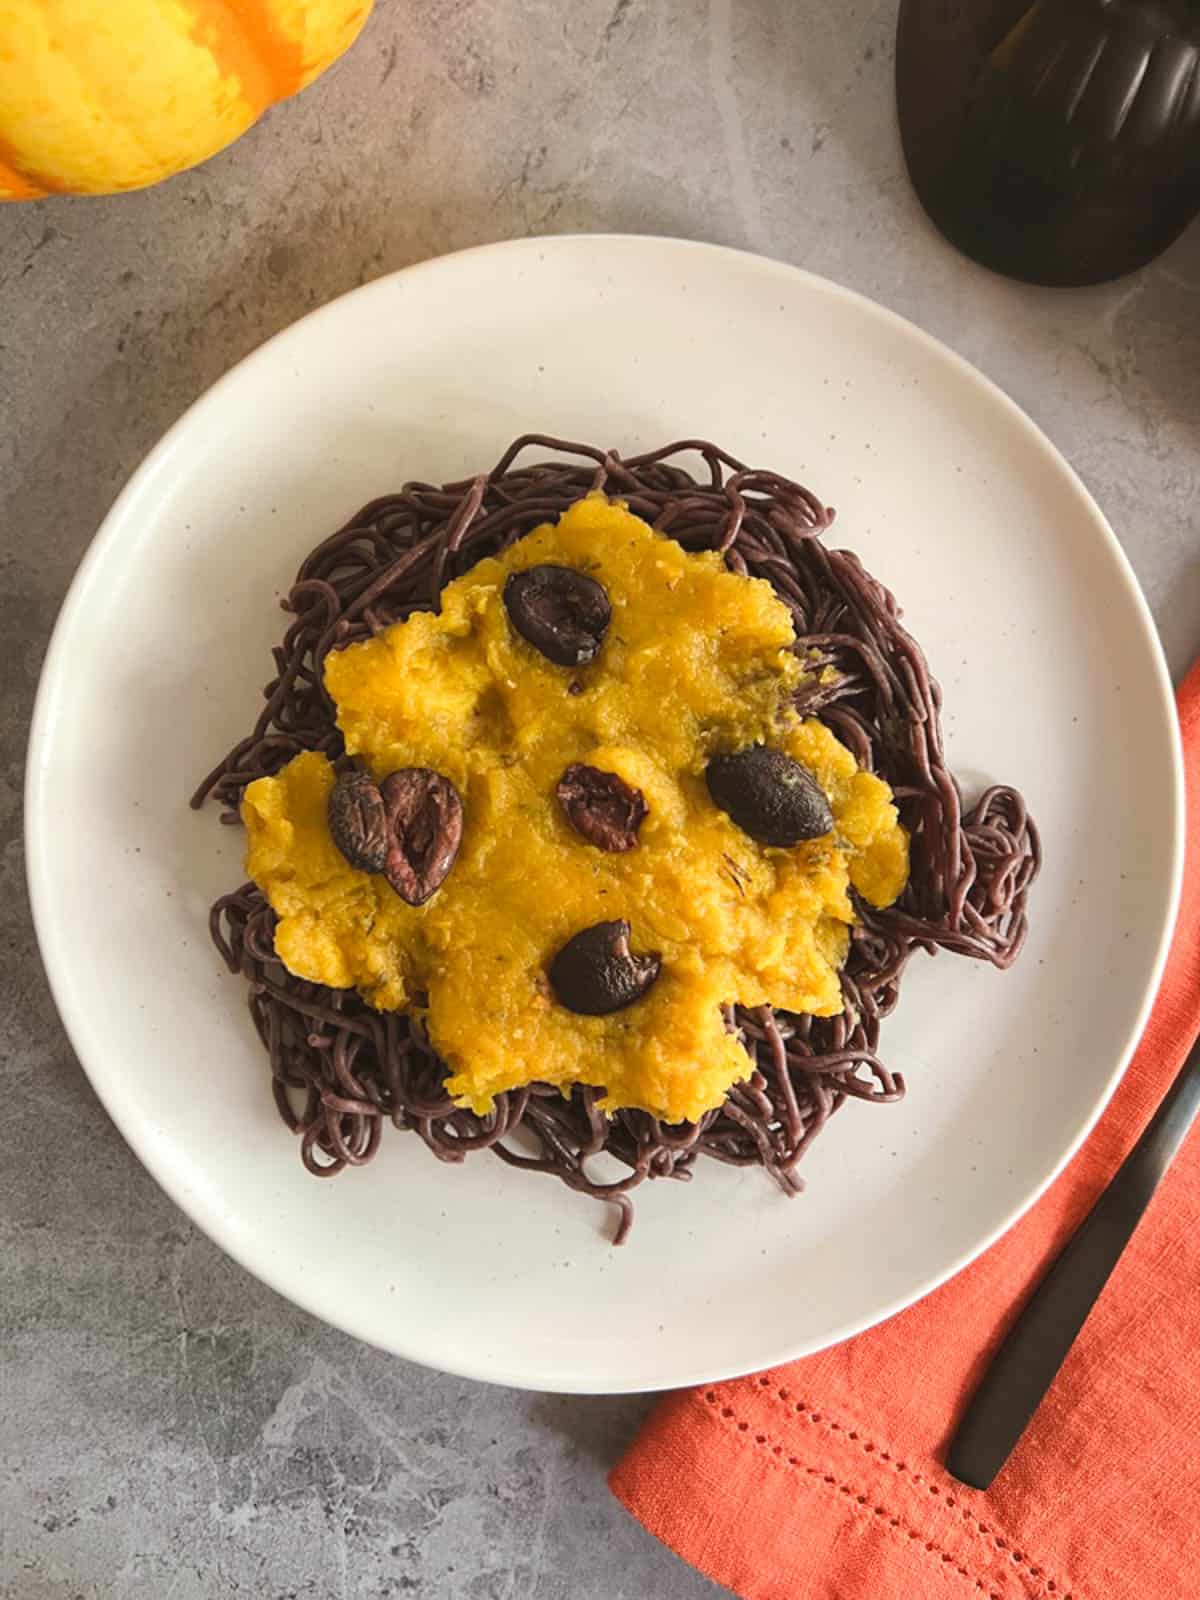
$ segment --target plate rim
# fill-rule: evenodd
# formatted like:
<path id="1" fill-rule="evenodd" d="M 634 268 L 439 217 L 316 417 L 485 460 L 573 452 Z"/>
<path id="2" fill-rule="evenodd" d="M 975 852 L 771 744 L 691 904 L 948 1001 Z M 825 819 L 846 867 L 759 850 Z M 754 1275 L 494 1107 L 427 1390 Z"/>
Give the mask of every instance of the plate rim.
<path id="1" fill-rule="evenodd" d="M 494 241 L 422 260 L 371 280 L 319 306 L 264 340 L 193 399 L 133 469 L 88 544 L 63 598 L 41 666 L 27 744 L 24 795 L 25 874 L 39 955 L 60 1021 L 74 1055 L 112 1124 L 161 1190 L 225 1255 L 286 1300 L 319 1320 L 392 1355 L 453 1376 L 537 1392 L 593 1394 L 646 1393 L 727 1380 L 760 1369 L 758 1360 L 682 1369 L 668 1377 L 601 1386 L 572 1374 L 554 1381 L 549 1390 L 524 1369 L 507 1369 L 504 1361 L 440 1360 L 427 1340 L 416 1349 L 406 1342 L 403 1321 L 387 1344 L 360 1329 L 355 1314 L 333 1317 L 311 1285 L 229 1240 L 220 1210 L 207 1207 L 174 1177 L 166 1150 L 120 1112 L 119 1074 L 107 1066 L 76 999 L 68 966 L 51 958 L 59 937 L 48 855 L 46 792 L 59 698 L 69 671 L 69 637 L 109 553 L 133 509 L 155 484 L 198 415 L 219 407 L 222 395 L 241 375 L 311 324 L 336 317 L 345 302 L 379 293 L 399 280 L 436 272 L 448 263 L 496 254 L 542 256 L 561 247 L 724 257 L 734 272 L 765 271 L 804 281 L 814 292 L 839 298 L 915 340 L 999 404 L 1030 444 L 1069 483 L 1122 580 L 1148 652 L 1172 767 L 1170 873 L 1157 948 L 1134 1021 L 1084 1121 L 1052 1167 L 990 1232 L 912 1288 L 867 1315 L 777 1352 L 761 1365 L 775 1366 L 818 1352 L 885 1322 L 954 1278 L 1012 1228 L 1050 1188 L 1089 1137 L 1125 1074 L 1158 993 L 1178 914 L 1185 847 L 1183 758 L 1173 687 L 1158 630 L 1131 562 L 1104 513 L 1068 459 L 1034 420 L 999 385 L 935 335 L 867 295 L 778 258 L 723 245 L 656 234 L 580 232 Z"/>

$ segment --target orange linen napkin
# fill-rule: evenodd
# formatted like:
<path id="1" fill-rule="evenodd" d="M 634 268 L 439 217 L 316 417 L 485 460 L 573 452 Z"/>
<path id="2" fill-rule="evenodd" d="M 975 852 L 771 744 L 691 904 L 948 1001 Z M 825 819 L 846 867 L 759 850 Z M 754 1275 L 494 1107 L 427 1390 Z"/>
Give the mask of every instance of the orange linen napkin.
<path id="1" fill-rule="evenodd" d="M 628 1509 L 684 1559 L 746 1600 L 1174 1600 L 1200 1596 L 1200 1130 L 1186 1142 L 1028 1431 L 988 1492 L 964 1488 L 941 1465 L 955 1422 L 1022 1301 L 1112 1175 L 1170 1084 L 1200 1024 L 1200 667 L 1198 663 L 1179 692 L 1188 792 L 1188 857 L 1177 933 L 1159 995 L 1140 1047 L 1113 1102 L 1080 1153 L 1032 1211 L 980 1260 L 917 1305 L 863 1336 L 775 1371 L 662 1400 L 609 1481 Z"/>

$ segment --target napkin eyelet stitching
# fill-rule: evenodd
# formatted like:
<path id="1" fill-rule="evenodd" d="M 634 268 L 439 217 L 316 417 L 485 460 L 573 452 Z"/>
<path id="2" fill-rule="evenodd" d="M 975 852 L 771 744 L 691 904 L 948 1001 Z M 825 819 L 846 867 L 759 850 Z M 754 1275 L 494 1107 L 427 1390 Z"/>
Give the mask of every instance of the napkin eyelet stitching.
<path id="1" fill-rule="evenodd" d="M 869 1506 L 869 1496 L 855 1493 L 852 1486 L 839 1481 L 835 1475 L 821 1472 L 820 1468 L 804 1462 L 792 1455 L 780 1459 L 780 1463 L 807 1476 L 819 1479 L 827 1485 L 836 1488 L 840 1494 L 865 1508 Z M 1005 1600 L 998 1591 L 986 1588 L 982 1580 L 959 1563 L 953 1555 L 940 1549 L 933 1540 L 924 1540 L 927 1553 L 935 1554 L 961 1576 L 975 1583 L 975 1587 L 990 1600 Z M 893 1516 L 888 1519 L 891 1526 L 904 1532 L 911 1542 L 921 1542 L 924 1537 L 922 1531 L 905 1525 L 899 1517 Z M 874 1516 L 887 1517 L 889 1508 L 878 1504 L 870 1508 Z M 761 1440 L 766 1444 L 766 1436 L 755 1435 L 756 1444 Z M 732 1414 L 732 1407 L 722 1407 L 720 1412 Z M 776 1446 L 771 1454 L 780 1455 L 780 1447 Z M 710 1404 L 715 1403 L 715 1393 Z M 747 1426 L 743 1422 L 739 1428 Z"/>
<path id="2" fill-rule="evenodd" d="M 941 1498 L 948 1508 L 961 1509 L 957 1497 L 928 1481 L 923 1474 L 908 1469 L 907 1463 L 892 1457 L 888 1451 L 861 1439 L 857 1430 L 847 1429 L 834 1418 L 825 1418 L 802 1402 L 797 1402 L 790 1408 L 815 1425 L 823 1423 L 829 1431 L 843 1433 L 866 1453 L 875 1453 L 899 1474 L 907 1474 L 912 1482 L 924 1485 L 932 1497 Z M 1029 1577 L 1037 1582 L 1043 1579 L 1045 1570 L 1027 1562 L 1027 1558 L 1018 1550 L 1010 1550 L 1008 1543 L 986 1523 L 975 1518 L 970 1507 L 961 1507 L 963 1521 L 969 1528 L 974 1522 L 974 1530 L 1017 1566 L 1025 1565 Z M 818 1478 L 864 1507 L 870 1502 L 867 1495 L 855 1495 L 853 1487 L 839 1482 L 834 1475 L 820 1473 L 818 1468 L 807 1466 L 793 1456 L 787 1456 L 786 1465 Z M 987 1594 L 987 1600 L 1003 1600 L 1002 1596 L 987 1589 L 982 1580 L 954 1562 L 954 1558 L 929 1542 L 925 1549 L 937 1553 L 963 1577 L 974 1580 L 976 1588 Z M 1047 1594 L 1061 1595 L 1061 1600 L 1074 1600 L 1070 1591 L 1062 1591 L 1053 1579 L 1045 1578 L 1044 1589 Z M 714 1389 L 704 1394 L 705 1401 L 716 1410 L 719 1397 Z M 719 1407 L 721 1417 L 734 1420 L 734 1409 L 727 1404 Z M 770 1444 L 766 1435 L 756 1434 L 753 1442 L 762 1448 Z M 891 1516 L 888 1525 L 898 1529 L 904 1527 L 900 1517 Z M 776 1444 L 771 1449 L 771 1454 L 783 1461 L 782 1446 Z M 789 1400 L 788 1390 L 775 1386 L 775 1393 L 783 1400 Z M 910 1540 L 920 1540 L 920 1531 L 904 1528 Z M 887 1507 L 875 1506 L 872 1511 L 879 1516 L 887 1516 Z M 759 1377 L 759 1387 L 772 1388 L 769 1378 Z M 737 1422 L 739 1431 L 748 1432 L 747 1422 Z"/>
<path id="3" fill-rule="evenodd" d="M 860 1443 L 864 1452 L 875 1452 L 877 1447 L 867 1441 L 861 1441 L 857 1430 L 847 1430 L 834 1418 L 823 1419 L 820 1412 L 810 1410 L 804 1402 L 796 1402 L 791 1409 L 815 1424 L 823 1422 L 832 1431 L 844 1432 L 848 1438 Z M 909 1475 L 914 1483 L 923 1484 L 932 1496 L 943 1497 L 943 1491 L 918 1472 L 910 1472 L 907 1463 L 891 1456 L 886 1450 L 878 1449 L 880 1459 L 888 1461 L 898 1473 Z M 999 1551 L 1009 1553 L 1009 1558 L 1016 1566 L 1025 1565 L 1028 1559 L 1018 1551 L 1009 1552 L 1008 1543 L 985 1522 L 976 1520 L 975 1527 L 979 1534 L 990 1541 Z M 1027 1570 L 1030 1577 L 1039 1581 L 1044 1575 L 1043 1569 L 1030 1565 Z M 946 1506 L 958 1509 L 961 1504 L 953 1494 L 944 1494 Z M 1059 1594 L 1059 1587 L 1053 1580 L 1047 1579 L 1044 1585 L 1048 1594 Z M 789 1391 L 777 1386 L 775 1391 L 781 1399 L 790 1399 Z M 972 1519 L 972 1511 L 963 1507 L 963 1519 L 969 1524 Z M 1073 1600 L 1072 1593 L 1064 1590 L 1061 1600 Z"/>

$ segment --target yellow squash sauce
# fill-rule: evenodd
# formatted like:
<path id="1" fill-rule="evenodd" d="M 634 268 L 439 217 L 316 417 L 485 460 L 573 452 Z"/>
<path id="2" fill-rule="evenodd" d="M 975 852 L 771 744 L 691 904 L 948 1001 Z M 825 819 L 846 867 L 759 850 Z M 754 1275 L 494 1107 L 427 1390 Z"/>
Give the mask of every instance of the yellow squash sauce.
<path id="1" fill-rule="evenodd" d="M 535 1081 L 602 1086 L 606 1110 L 639 1106 L 672 1123 L 717 1107 L 748 1066 L 745 1051 L 725 1027 L 721 1007 L 730 1001 L 829 1016 L 841 1010 L 839 974 L 854 918 L 849 887 L 878 907 L 893 902 L 908 880 L 908 841 L 885 782 L 859 769 L 852 755 L 819 721 L 798 719 L 788 702 L 802 676 L 790 615 L 766 582 L 730 573 L 716 553 L 689 554 L 616 503 L 596 494 L 446 587 L 440 614 L 419 614 L 328 658 L 324 676 L 348 750 L 380 780 L 400 766 L 431 767 L 451 779 L 462 797 L 465 821 L 461 850 L 444 884 L 422 908 L 407 906 L 383 879 L 349 867 L 329 835 L 326 809 L 335 774 L 323 755 L 308 753 L 246 790 L 247 868 L 279 917 L 275 948 L 290 972 L 336 988 L 355 987 L 375 1008 L 419 1010 L 430 1038 L 449 1068 L 448 1090 L 464 1105 L 485 1113 L 497 1093 Z M 759 741 L 783 749 L 811 770 L 830 801 L 836 825 L 828 836 L 785 850 L 761 846 L 712 803 L 703 778 L 708 758 Z M 607 588 L 614 615 L 596 661 L 567 669 L 547 661 L 512 629 L 501 596 L 508 575 L 545 562 L 584 570 Z M 642 999 L 606 1017 L 577 1016 L 556 1001 L 545 973 L 566 940 L 593 923 L 628 919 L 633 950 L 661 953 L 662 974 Z M 554 790 L 565 768 L 576 761 L 614 772 L 643 792 L 649 811 L 633 850 L 608 854 L 586 842 L 562 815 Z"/>

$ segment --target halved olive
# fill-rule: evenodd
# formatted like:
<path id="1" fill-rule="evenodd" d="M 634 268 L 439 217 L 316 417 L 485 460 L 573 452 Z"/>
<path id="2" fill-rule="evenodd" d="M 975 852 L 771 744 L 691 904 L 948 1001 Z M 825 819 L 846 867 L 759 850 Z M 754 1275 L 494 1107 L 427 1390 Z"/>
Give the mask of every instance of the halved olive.
<path id="1" fill-rule="evenodd" d="M 601 850 L 612 853 L 626 852 L 635 847 L 640 826 L 648 814 L 648 807 L 641 791 L 625 782 L 618 774 L 575 762 L 566 768 L 556 788 L 557 798 L 567 818 L 584 839 Z"/>
<path id="2" fill-rule="evenodd" d="M 559 1001 L 569 1010 L 582 1015 L 604 1015 L 624 1008 L 642 997 L 658 978 L 662 965 L 661 956 L 656 952 L 634 955 L 629 947 L 630 925 L 624 919 L 598 923 L 575 935 L 558 951 L 549 968 L 550 982 Z"/>
<path id="3" fill-rule="evenodd" d="M 589 664 L 596 657 L 611 619 L 611 606 L 605 587 L 586 574 L 562 565 L 542 564 L 510 576 L 504 587 L 504 601 L 512 626 L 548 660 L 565 667 Z"/>
<path id="4" fill-rule="evenodd" d="M 383 871 L 390 885 L 407 904 L 418 906 L 426 902 L 444 881 L 457 855 L 463 833 L 463 811 L 459 794 L 450 780 L 429 768 L 401 768 L 389 775 L 380 787 L 388 827 L 388 845 Z"/>
<path id="5" fill-rule="evenodd" d="M 713 757 L 706 767 L 706 780 L 711 798 L 744 832 L 765 845 L 785 848 L 830 832 L 835 822 L 825 793 L 807 768 L 780 751 L 756 744 L 733 754 Z"/>

